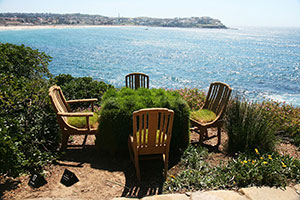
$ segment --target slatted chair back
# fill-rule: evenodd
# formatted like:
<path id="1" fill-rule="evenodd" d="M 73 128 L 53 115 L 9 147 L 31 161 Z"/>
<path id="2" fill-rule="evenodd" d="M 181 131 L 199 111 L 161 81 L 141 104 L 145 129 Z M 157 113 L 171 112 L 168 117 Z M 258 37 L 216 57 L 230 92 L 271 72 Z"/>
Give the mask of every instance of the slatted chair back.
<path id="1" fill-rule="evenodd" d="M 127 75 L 126 75 L 125 79 L 126 85 L 126 87 L 133 89 L 137 89 L 141 87 L 145 88 L 149 88 L 149 76 L 145 74 L 141 73 L 132 73 Z"/>
<path id="2" fill-rule="evenodd" d="M 141 155 L 146 154 L 157 154 L 168 153 L 170 144 L 173 122 L 174 112 L 165 108 L 153 108 L 149 109 L 142 109 L 133 113 L 133 146 L 137 148 L 137 153 Z"/>
<path id="3" fill-rule="evenodd" d="M 207 109 L 212 111 L 217 115 L 215 116 L 220 117 L 223 113 L 223 112 L 226 108 L 232 89 L 227 84 L 220 82 L 213 82 L 215 83 L 211 83 L 210 86 L 205 102 L 203 109 Z"/>
<path id="4" fill-rule="evenodd" d="M 60 87 L 58 86 L 52 86 L 49 90 L 49 95 L 53 106 L 56 113 L 63 112 L 61 113 L 66 113 L 71 111 L 70 107 L 66 100 Z M 57 114 L 58 120 L 59 122 L 63 122 L 63 123 L 67 124 L 67 117 L 59 116 Z"/>

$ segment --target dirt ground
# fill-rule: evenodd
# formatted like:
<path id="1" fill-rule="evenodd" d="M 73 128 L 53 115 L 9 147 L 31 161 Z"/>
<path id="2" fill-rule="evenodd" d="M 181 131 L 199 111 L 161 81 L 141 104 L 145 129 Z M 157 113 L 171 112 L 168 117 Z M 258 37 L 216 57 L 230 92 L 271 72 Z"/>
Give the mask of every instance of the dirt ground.
<path id="1" fill-rule="evenodd" d="M 46 179 L 48 183 L 39 188 L 35 189 L 28 186 L 29 176 L 25 175 L 15 179 L 5 179 L 0 176 L 0 199 L 23 199 L 46 198 L 90 199 L 111 199 L 115 197 L 141 197 L 149 195 L 160 194 L 163 192 L 163 164 L 161 160 L 150 160 L 141 162 L 141 170 L 142 182 L 137 181 L 134 167 L 129 157 L 119 158 L 113 158 L 108 155 L 98 153 L 94 145 L 95 138 L 89 135 L 86 147 L 72 148 L 68 149 L 61 159 L 45 168 Z M 226 161 L 230 159 L 224 152 L 224 145 L 227 139 L 226 133 L 222 132 L 222 141 L 219 149 L 215 148 L 216 138 L 206 141 L 204 145 L 209 149 L 210 153 L 207 161 L 212 165 L 217 165 L 221 160 Z M 80 181 L 69 187 L 67 187 L 60 183 L 61 178 L 65 169 L 72 171 Z M 279 152 L 283 154 L 288 154 L 299 159 L 300 153 L 296 147 L 288 143 L 282 143 L 277 146 Z M 170 161 L 168 175 L 176 174 L 180 170 L 177 165 L 180 158 L 175 158 L 170 155 Z M 83 136 L 74 136 L 71 144 L 81 144 L 83 140 Z M 198 142 L 198 135 L 192 132 L 191 137 L 191 143 Z M 217 130 L 212 130 L 208 134 L 214 134 Z"/>

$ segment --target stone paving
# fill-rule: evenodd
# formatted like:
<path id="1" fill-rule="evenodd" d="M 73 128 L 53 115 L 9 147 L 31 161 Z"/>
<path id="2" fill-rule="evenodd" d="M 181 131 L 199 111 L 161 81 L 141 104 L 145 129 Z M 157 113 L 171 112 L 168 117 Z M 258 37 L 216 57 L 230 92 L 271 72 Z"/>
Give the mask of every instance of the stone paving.
<path id="1" fill-rule="evenodd" d="M 257 187 L 243 188 L 237 191 L 224 190 L 204 191 L 205 192 L 199 191 L 190 193 L 182 194 L 167 194 L 151 196 L 141 198 L 141 200 L 300 200 L 300 184 L 299 184 L 292 187 L 288 187 L 284 190 L 279 188 L 261 187 Z M 111 200 L 138 200 L 138 198 L 132 198 L 119 197 Z"/>

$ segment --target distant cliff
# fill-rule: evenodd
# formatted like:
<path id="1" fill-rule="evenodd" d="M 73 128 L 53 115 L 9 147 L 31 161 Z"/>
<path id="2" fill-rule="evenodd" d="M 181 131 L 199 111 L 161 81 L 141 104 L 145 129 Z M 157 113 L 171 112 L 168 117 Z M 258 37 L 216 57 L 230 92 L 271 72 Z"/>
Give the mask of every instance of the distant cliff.
<path id="1" fill-rule="evenodd" d="M 139 17 L 135 18 L 115 17 L 108 17 L 100 15 L 74 14 L 62 14 L 40 13 L 0 13 L 0 26 L 7 26 L 26 25 L 30 26 L 35 25 L 129 25 L 146 26 L 169 27 L 201 28 L 228 28 L 222 24 L 220 20 L 207 17 L 176 18 L 159 18 Z"/>

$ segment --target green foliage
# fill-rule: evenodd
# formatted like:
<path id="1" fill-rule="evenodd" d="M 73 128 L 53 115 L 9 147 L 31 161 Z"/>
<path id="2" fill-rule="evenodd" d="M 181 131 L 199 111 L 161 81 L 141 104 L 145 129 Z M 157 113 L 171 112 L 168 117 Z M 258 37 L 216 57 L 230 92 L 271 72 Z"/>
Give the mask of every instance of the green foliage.
<path id="1" fill-rule="evenodd" d="M 275 126 L 279 127 L 278 128 L 277 135 L 290 138 L 293 143 L 299 147 L 300 145 L 300 107 L 294 107 L 285 103 L 281 103 L 273 101 L 266 101 L 262 103 L 264 112 L 271 113 L 273 113 Z"/>
<path id="2" fill-rule="evenodd" d="M 198 121 L 206 123 L 204 122 L 210 122 L 216 119 L 216 114 L 213 112 L 209 110 L 205 109 L 201 109 L 197 111 L 192 111 L 191 114 L 191 118 L 192 118 Z"/>
<path id="3" fill-rule="evenodd" d="M 72 99 L 78 99 L 97 98 L 98 100 L 97 104 L 99 107 L 101 100 L 102 96 L 109 88 L 113 88 L 113 86 L 105 83 L 102 81 L 98 81 L 94 80 L 90 77 L 81 77 L 75 78 L 68 74 L 61 74 L 57 76 L 54 79 L 57 85 L 61 87 L 64 94 L 66 98 L 67 99 L 71 100 Z M 75 108 L 85 106 L 85 104 L 79 103 L 75 104 L 74 103 Z"/>
<path id="4" fill-rule="evenodd" d="M 16 77 L 23 77 L 27 79 L 38 79 L 44 77 L 52 77 L 48 69 L 48 64 L 51 60 L 50 59 L 51 57 L 42 52 L 37 51 L 39 50 L 34 50 L 29 47 L 25 47 L 24 45 L 19 46 L 17 45 L 6 43 L 0 43 L 0 72 L 7 74 L 12 74 Z"/>
<path id="5" fill-rule="evenodd" d="M 275 144 L 276 140 L 275 136 L 276 128 L 274 121 L 273 114 L 269 112 L 264 112 L 262 104 L 251 103 L 241 100 L 237 97 L 238 98 L 233 99 L 229 105 L 226 114 L 226 120 L 225 127 L 227 131 L 229 139 L 228 140 L 228 153 L 245 152 L 251 151 L 255 148 L 259 148 L 263 152 L 269 152 L 273 151 Z"/>
<path id="6" fill-rule="evenodd" d="M 195 89 L 183 88 L 185 89 L 174 90 L 177 91 L 188 104 L 190 108 L 192 111 L 199 110 L 204 104 L 206 96 L 204 92 L 199 90 L 200 89 L 194 88 Z"/>
<path id="7" fill-rule="evenodd" d="M 53 159 L 53 150 L 57 148 L 58 134 L 58 129 L 55 116 L 50 105 L 50 101 L 48 97 L 49 80 L 45 79 L 51 76 L 47 67 L 50 58 L 43 53 L 41 53 L 28 47 L 0 43 L 0 133 L 0 174 L 6 174 L 10 176 L 18 176 L 19 173 L 32 170 L 39 170 L 47 162 Z"/>
<path id="8" fill-rule="evenodd" d="M 137 110 L 144 108 L 160 107 L 172 109 L 174 113 L 173 129 L 171 141 L 171 151 L 178 151 L 180 148 L 185 149 L 189 141 L 189 108 L 183 99 L 176 92 L 166 91 L 162 89 L 150 89 L 141 88 L 137 90 L 133 90 L 128 88 L 123 88 L 119 91 L 110 88 L 103 96 L 103 105 L 101 109 L 99 124 L 99 132 L 96 136 L 96 144 L 98 149 L 107 151 L 111 153 L 119 153 L 128 151 L 127 143 L 128 135 L 132 133 L 132 113 Z"/>
<path id="9" fill-rule="evenodd" d="M 190 191 L 210 189 L 228 189 L 245 187 L 250 186 L 269 186 L 284 187 L 291 181 L 297 183 L 300 179 L 300 161 L 288 156 L 282 156 L 276 153 L 268 154 L 261 154 L 256 148 L 256 154 L 252 153 L 251 155 L 240 154 L 237 158 L 215 167 L 210 166 L 205 160 L 207 157 L 207 150 L 201 147 L 197 147 L 189 146 L 185 152 L 180 162 L 180 166 L 184 169 L 176 175 L 171 175 L 164 184 L 164 188 L 170 192 L 183 191 L 187 190 Z"/>

